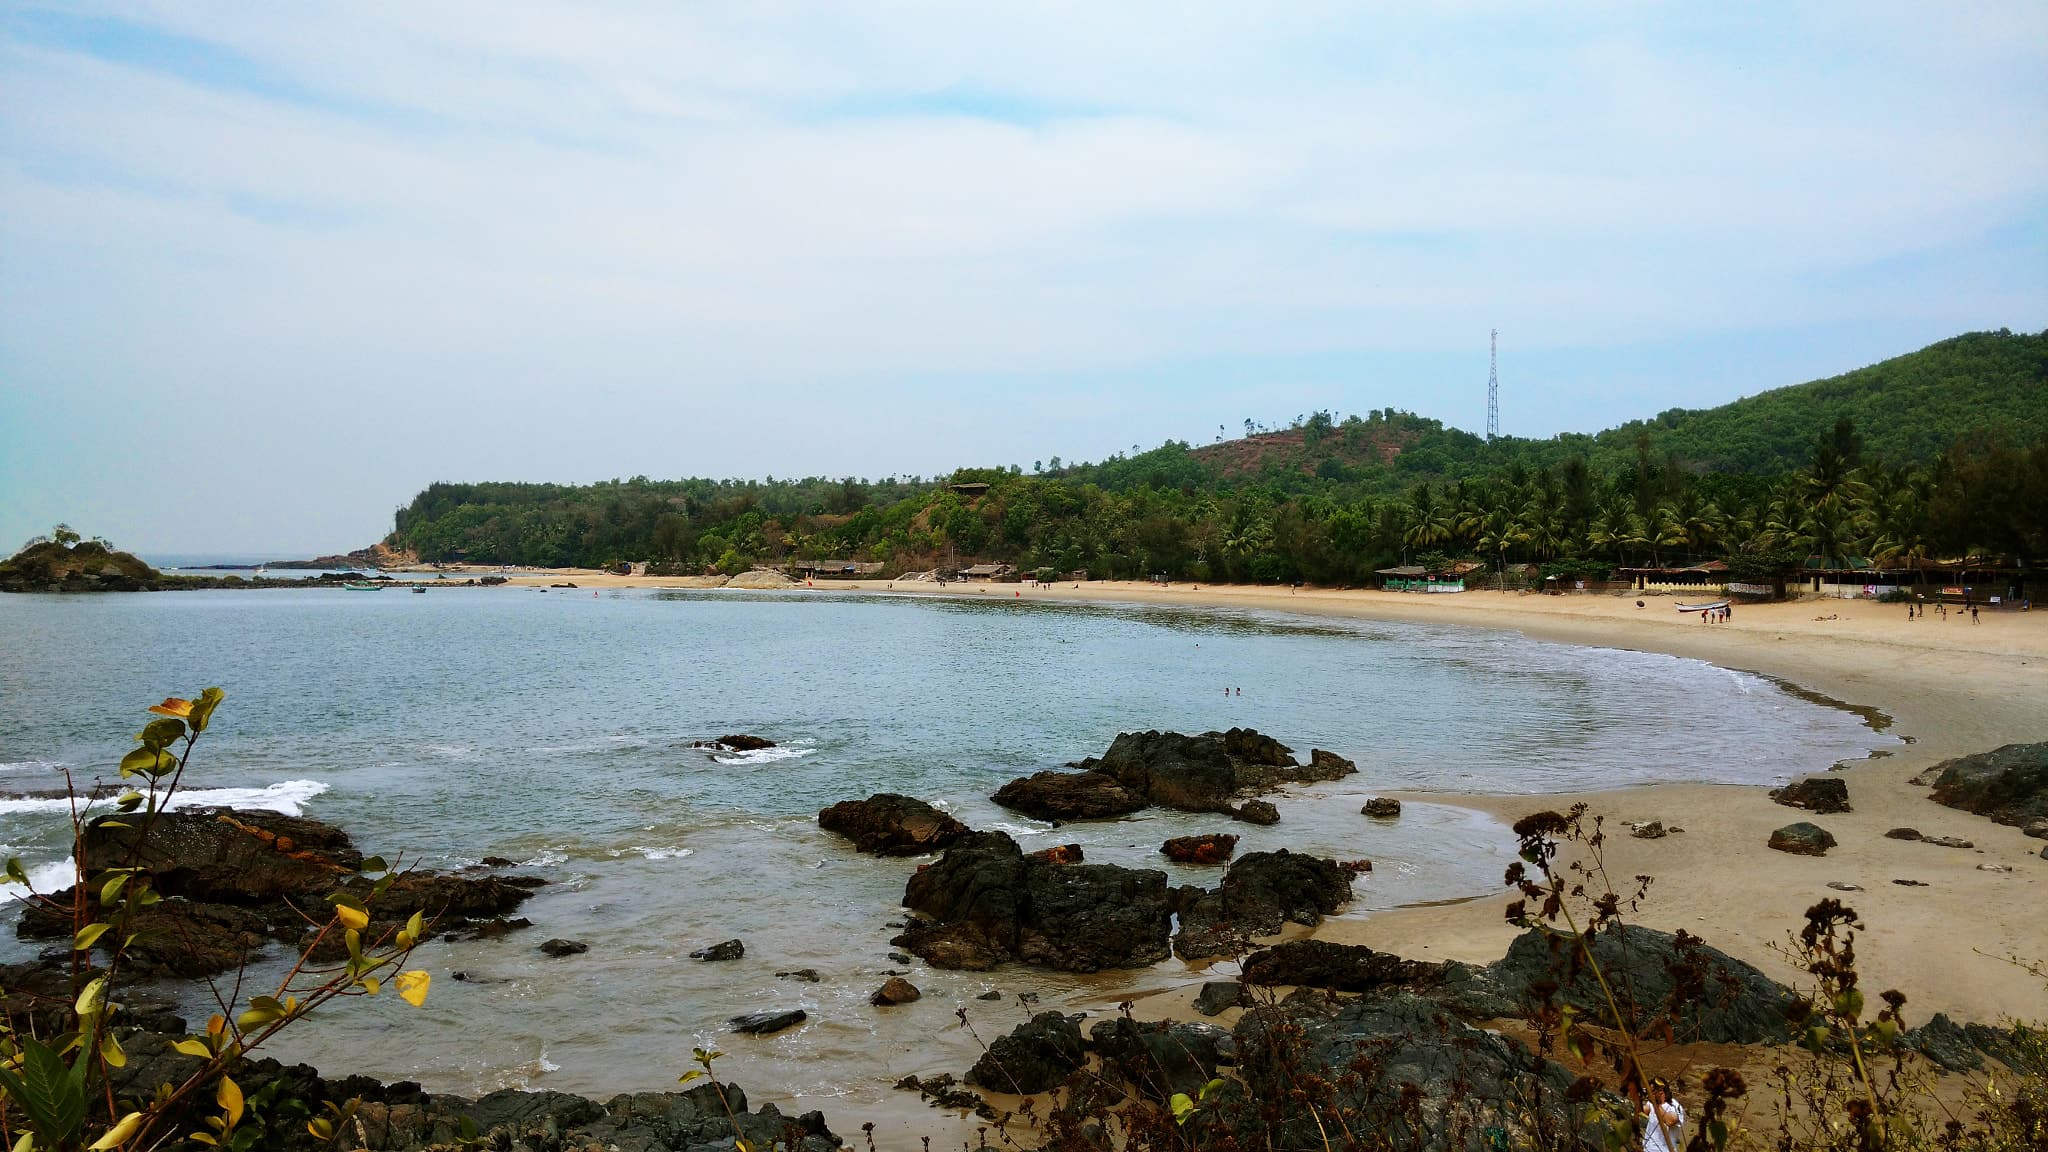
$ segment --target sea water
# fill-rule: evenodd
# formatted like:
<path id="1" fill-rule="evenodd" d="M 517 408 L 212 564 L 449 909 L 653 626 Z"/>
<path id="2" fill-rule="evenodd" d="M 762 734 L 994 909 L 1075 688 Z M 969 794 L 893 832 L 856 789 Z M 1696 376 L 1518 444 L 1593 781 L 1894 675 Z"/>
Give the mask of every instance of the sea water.
<path id="1" fill-rule="evenodd" d="M 1157 847 L 1169 835 L 1230 830 L 1244 852 L 1284 846 L 1374 864 L 1348 914 L 1497 892 L 1513 839 L 1497 822 L 1450 803 L 1410 802 L 1394 823 L 1360 817 L 1363 799 L 1380 791 L 1542 793 L 1660 781 L 1779 782 L 1893 742 L 1847 711 L 1799 698 L 1763 678 L 1671 656 L 1551 643 L 1486 629 L 1131 605 L 1047 605 L 1005 596 L 893 597 L 852 594 L 502 589 L 365 592 L 325 589 L 0 597 L 0 841 L 45 885 L 68 874 L 65 804 L 38 791 L 108 778 L 151 702 L 219 684 L 227 697 L 193 761 L 187 801 L 296 811 L 344 826 L 364 851 L 449 870 L 498 855 L 551 882 L 520 910 L 535 926 L 493 941 L 429 943 L 415 957 L 436 979 L 425 1009 L 382 996 L 288 1033 L 275 1055 L 450 1092 L 537 1086 L 593 1094 L 671 1087 L 699 1044 L 723 1047 L 722 1071 L 765 1098 L 828 1097 L 871 1107 L 901 1075 L 964 1071 L 984 1041 L 1041 1007 L 1104 1011 L 1122 996 L 1201 978 L 1176 960 L 1136 974 L 943 973 L 889 958 L 904 882 L 919 862 L 862 857 L 814 824 L 819 807 L 884 790 L 919 796 L 1033 848 L 1075 841 L 1089 860 L 1168 869 L 1175 883 L 1215 884 L 1219 870 L 1167 866 Z M 1004 780 L 1101 752 L 1120 730 L 1249 728 L 1355 759 L 1359 775 L 1279 795 L 1280 825 L 1262 828 L 1171 811 L 1056 828 L 1001 810 L 987 798 Z M 726 1035 L 727 1018 L 795 1005 L 811 1015 L 804 1027 L 762 1038 Z M 866 999 L 890 972 L 907 972 L 924 999 L 880 1010 Z M 738 731 L 776 740 L 773 750 L 714 755 L 690 743 Z M 747 943 L 738 963 L 694 962 L 688 952 L 731 937 Z M 553 936 L 587 941 L 588 954 L 548 959 L 535 946 Z M 0 927 L 0 955 L 33 953 Z M 775 976 L 805 967 L 822 975 L 817 985 Z"/>

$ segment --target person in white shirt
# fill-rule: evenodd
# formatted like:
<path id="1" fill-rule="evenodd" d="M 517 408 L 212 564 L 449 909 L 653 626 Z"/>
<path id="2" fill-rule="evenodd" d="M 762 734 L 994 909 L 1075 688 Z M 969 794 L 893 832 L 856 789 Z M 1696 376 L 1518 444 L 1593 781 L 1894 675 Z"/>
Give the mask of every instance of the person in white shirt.
<path id="1" fill-rule="evenodd" d="M 1641 1152 L 1680 1152 L 1683 1147 L 1682 1131 L 1685 1120 L 1684 1108 L 1672 1097 L 1668 1083 L 1660 1078 L 1651 1082 L 1648 1100 L 1643 1103 L 1641 1110 L 1644 1122 Z"/>

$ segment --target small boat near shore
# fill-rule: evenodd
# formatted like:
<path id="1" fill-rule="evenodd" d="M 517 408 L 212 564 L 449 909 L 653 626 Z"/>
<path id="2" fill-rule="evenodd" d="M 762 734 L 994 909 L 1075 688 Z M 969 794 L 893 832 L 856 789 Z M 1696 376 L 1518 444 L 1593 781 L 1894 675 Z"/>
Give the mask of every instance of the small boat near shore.
<path id="1" fill-rule="evenodd" d="M 350 581 L 342 585 L 344 589 L 354 591 L 377 591 L 382 589 L 383 585 L 376 583 Z"/>
<path id="2" fill-rule="evenodd" d="M 1720 610 L 1729 607 L 1731 602 L 1727 599 L 1721 599 L 1716 601 L 1694 604 L 1676 603 L 1677 611 L 1689 613 L 1695 612 Z"/>

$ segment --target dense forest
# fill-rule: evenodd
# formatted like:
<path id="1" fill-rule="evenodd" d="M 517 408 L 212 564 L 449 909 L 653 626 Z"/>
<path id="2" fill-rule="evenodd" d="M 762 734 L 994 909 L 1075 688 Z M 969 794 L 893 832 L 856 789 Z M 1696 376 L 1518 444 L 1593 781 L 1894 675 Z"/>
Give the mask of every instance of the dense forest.
<path id="1" fill-rule="evenodd" d="M 1160 573 L 1179 578 L 1358 584 L 1389 564 L 1461 557 L 1585 574 L 1619 565 L 1724 558 L 1740 570 L 1773 571 L 1811 555 L 1905 568 L 1970 554 L 2048 560 L 2048 335 L 2002 332 L 1965 335 L 1844 376 L 1771 391 L 1708 410 L 1676 410 L 1594 435 L 1487 440 L 1392 408 L 1346 417 L 1316 411 L 1271 429 L 1247 420 L 1243 436 L 1196 447 L 1180 441 L 1094 463 L 961 470 L 943 478 L 613 481 L 586 486 L 435 483 L 399 512 L 390 543 L 431 560 L 566 566 L 644 560 L 681 572 L 827 558 L 881 561 L 890 572 L 996 561 L 1118 578 Z"/>

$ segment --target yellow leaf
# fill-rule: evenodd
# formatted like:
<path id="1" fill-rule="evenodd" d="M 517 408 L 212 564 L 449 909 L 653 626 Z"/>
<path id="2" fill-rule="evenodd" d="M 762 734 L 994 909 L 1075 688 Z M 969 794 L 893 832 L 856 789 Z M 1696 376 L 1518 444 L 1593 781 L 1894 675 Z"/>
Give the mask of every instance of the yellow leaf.
<path id="1" fill-rule="evenodd" d="M 203 1144 L 209 1146 L 218 1146 L 218 1141 L 212 1135 L 195 1132 L 188 1135 L 187 1139 L 193 1142 Z"/>
<path id="2" fill-rule="evenodd" d="M 103 1036 L 101 1046 L 101 1056 L 110 1067 L 117 1068 L 125 1067 L 127 1060 L 126 1054 L 119 1044 L 113 1032 L 109 1031 Z"/>
<path id="3" fill-rule="evenodd" d="M 102 922 L 89 924 L 77 932 L 74 941 L 74 951 L 82 951 L 90 949 L 100 936 L 110 928 L 109 924 Z"/>
<path id="4" fill-rule="evenodd" d="M 88 1152 L 104 1152 L 117 1148 L 134 1136 L 141 1126 L 145 1114 L 138 1112 L 130 1112 L 125 1115 L 104 1135 L 94 1143 L 88 1146 Z"/>
<path id="5" fill-rule="evenodd" d="M 242 1092 L 231 1078 L 222 1076 L 217 1093 L 217 1102 L 223 1109 L 226 1114 L 229 1128 L 238 1124 L 244 1112 L 244 1100 Z"/>
<path id="6" fill-rule="evenodd" d="M 378 995 L 381 989 L 381 983 L 377 978 L 371 977 L 366 977 L 361 981 L 361 985 L 367 995 L 374 996 Z"/>
<path id="7" fill-rule="evenodd" d="M 369 917 L 365 911 L 345 905 L 336 905 L 336 916 L 345 928 L 359 931 L 368 925 Z"/>
<path id="8" fill-rule="evenodd" d="M 106 979 L 102 976 L 90 981 L 80 993 L 74 1005 L 75 1014 L 81 1017 L 91 1017 L 97 1015 L 104 1007 L 106 987 Z"/>
<path id="9" fill-rule="evenodd" d="M 161 704 L 150 706 L 147 710 L 152 713 L 181 719 L 190 716 L 192 709 L 192 701 L 174 697 L 165 699 Z"/>
<path id="10" fill-rule="evenodd" d="M 203 1041 L 193 1038 L 180 1041 L 172 1045 L 173 1050 L 179 1053 L 204 1059 L 210 1059 L 214 1053 Z"/>
<path id="11" fill-rule="evenodd" d="M 393 981 L 400 996 L 407 1002 L 416 1007 L 422 1006 L 427 996 L 431 980 L 431 974 L 423 970 L 410 970 L 397 975 Z"/>

